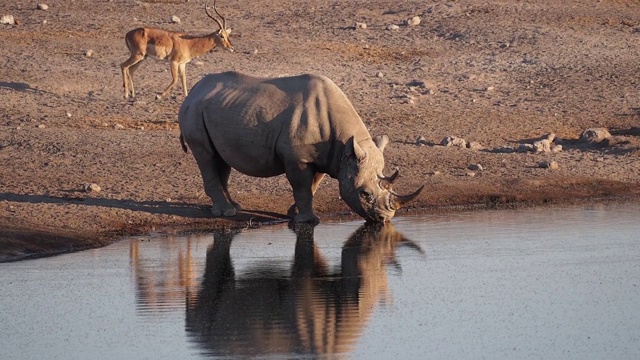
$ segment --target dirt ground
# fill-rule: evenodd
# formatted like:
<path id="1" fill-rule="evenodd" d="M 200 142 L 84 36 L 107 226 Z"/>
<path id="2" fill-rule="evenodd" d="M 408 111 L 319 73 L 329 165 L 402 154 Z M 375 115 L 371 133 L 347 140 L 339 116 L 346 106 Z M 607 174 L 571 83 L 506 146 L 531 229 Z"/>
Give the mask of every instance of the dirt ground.
<path id="1" fill-rule="evenodd" d="M 193 86 L 204 74 L 232 70 L 263 76 L 280 76 L 311 72 L 329 76 L 345 91 L 373 135 L 386 134 L 393 140 L 385 152 L 388 173 L 399 167 L 398 192 L 409 192 L 424 183 L 427 189 L 406 211 L 428 215 L 431 211 L 600 200 L 613 197 L 638 198 L 640 185 L 640 0 L 442 1 L 390 1 L 220 0 L 217 6 L 231 28 L 235 53 L 216 50 L 187 65 L 188 87 Z M 123 34 L 136 27 L 149 26 L 200 35 L 216 31 L 218 26 L 203 13 L 204 1 L 153 0 L 47 0 L 47 10 L 37 9 L 36 2 L 1 2 L 0 15 L 13 15 L 18 24 L 0 26 L 0 262 L 78 250 L 107 244 L 124 235 L 237 226 L 255 226 L 282 218 L 293 199 L 285 176 L 258 180 L 232 172 L 231 193 L 247 210 L 235 219 L 218 219 L 208 216 L 208 203 L 194 159 L 180 150 L 177 113 L 183 97 L 178 86 L 167 99 L 154 99 L 170 82 L 168 63 L 148 59 L 135 74 L 137 100 L 123 100 L 120 64 L 129 57 Z M 316 212 L 324 219 L 353 217 L 339 197 L 336 180 L 327 179 L 316 195 Z M 551 133 L 556 135 L 554 151 L 511 151 Z M 600 142 L 579 140 L 587 128 L 606 128 L 612 136 Z M 481 144 L 481 149 L 439 145 L 447 135 Z M 416 26 L 404 23 L 416 15 L 422 20 Z M 101 191 L 85 191 L 90 183 L 98 184 Z M 545 161 L 558 167 L 549 169 L 539 164 Z M 180 18 L 179 24 L 170 22 L 172 14 Z M 480 163 L 482 170 L 467 168 Z"/>

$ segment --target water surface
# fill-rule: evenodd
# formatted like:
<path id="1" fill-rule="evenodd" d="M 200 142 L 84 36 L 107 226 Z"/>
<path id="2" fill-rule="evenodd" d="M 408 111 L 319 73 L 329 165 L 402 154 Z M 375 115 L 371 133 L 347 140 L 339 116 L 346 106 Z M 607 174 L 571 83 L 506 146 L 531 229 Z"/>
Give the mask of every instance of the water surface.
<path id="1" fill-rule="evenodd" d="M 492 211 L 396 218 L 391 225 L 379 228 L 363 227 L 361 222 L 329 223 L 292 230 L 283 225 L 247 231 L 176 237 L 152 236 L 131 238 L 104 248 L 43 259 L 0 264 L 0 359 L 166 359 L 245 357 L 291 358 L 342 357 L 367 359 L 412 358 L 571 359 L 640 358 L 640 224 L 638 217 L 640 205 L 620 205 Z"/>

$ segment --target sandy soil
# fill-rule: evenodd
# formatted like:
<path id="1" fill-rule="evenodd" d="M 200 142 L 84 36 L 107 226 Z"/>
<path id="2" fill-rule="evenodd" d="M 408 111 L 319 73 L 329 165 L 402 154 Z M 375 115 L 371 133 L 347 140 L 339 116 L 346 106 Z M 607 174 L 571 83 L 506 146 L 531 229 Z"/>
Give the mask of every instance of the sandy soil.
<path id="1" fill-rule="evenodd" d="M 214 51 L 187 65 L 188 87 L 207 73 L 235 70 L 263 76 L 280 76 L 311 72 L 330 76 L 347 94 L 373 134 L 388 134 L 393 141 L 386 151 L 388 173 L 397 167 L 402 171 L 396 189 L 406 193 L 425 183 L 426 191 L 407 211 L 427 213 L 457 206 L 477 208 L 639 196 L 640 185 L 640 0 L 447 1 L 443 2 L 373 0 L 369 1 L 219 0 L 218 8 L 227 18 L 236 52 Z M 286 178 L 253 179 L 232 172 L 231 191 L 247 210 L 236 219 L 216 219 L 208 216 L 209 199 L 205 195 L 194 159 L 181 151 L 178 139 L 177 110 L 184 99 L 178 86 L 169 98 L 153 101 L 170 81 L 168 64 L 148 59 L 135 74 L 137 101 L 124 101 L 119 64 L 128 58 L 123 34 L 138 26 L 150 26 L 202 35 L 217 30 L 217 25 L 203 13 L 204 1 L 48 0 L 48 10 L 40 10 L 31 2 L 2 2 L 0 15 L 13 15 L 18 25 L 0 25 L 0 262 L 101 246 L 123 235 L 189 229 L 205 230 L 223 226 L 246 226 L 282 219 L 292 199 Z M 316 210 L 323 219 L 352 216 L 338 196 L 336 180 L 327 179 L 316 195 Z M 502 152 L 534 141 L 552 132 L 564 148 L 558 152 Z M 578 140 L 586 128 L 607 128 L 612 136 L 595 144 Z M 457 136 L 481 144 L 482 150 L 439 145 L 445 136 Z M 83 184 L 97 183 L 102 191 L 86 192 Z M 542 161 L 556 161 L 558 169 L 539 167 Z M 420 16 L 420 25 L 404 25 L 413 16 Z M 469 164 L 481 164 L 482 170 L 469 171 Z M 172 14 L 181 18 L 181 23 L 170 23 Z M 391 23 L 400 26 L 396 31 L 386 29 Z M 357 22 L 367 24 L 365 29 L 356 27 Z M 423 147 L 415 142 L 422 135 Z"/>

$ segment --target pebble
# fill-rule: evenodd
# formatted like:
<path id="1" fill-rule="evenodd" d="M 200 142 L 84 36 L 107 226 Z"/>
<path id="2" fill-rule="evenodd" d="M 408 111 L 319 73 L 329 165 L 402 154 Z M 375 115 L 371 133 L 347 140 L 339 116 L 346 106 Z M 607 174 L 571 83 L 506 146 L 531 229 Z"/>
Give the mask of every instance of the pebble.
<path id="1" fill-rule="evenodd" d="M 421 18 L 418 16 L 413 16 L 412 18 L 405 20 L 405 25 L 410 26 L 415 26 L 420 24 L 421 22 Z"/>
<path id="2" fill-rule="evenodd" d="M 177 24 L 181 22 L 181 20 L 178 16 L 174 15 L 172 15 L 170 19 L 170 22 Z"/>
<path id="3" fill-rule="evenodd" d="M 555 161 L 543 161 L 537 164 L 541 168 L 554 169 L 558 169 L 559 167 L 558 163 Z"/>
<path id="4" fill-rule="evenodd" d="M 91 49 L 87 49 L 84 54 L 87 57 L 91 57 L 93 55 L 94 51 Z"/>
<path id="5" fill-rule="evenodd" d="M 14 18 L 13 15 L 3 15 L 0 19 L 0 24 L 15 25 L 16 23 Z"/>
<path id="6" fill-rule="evenodd" d="M 83 191 L 88 193 L 93 192 L 99 192 L 102 190 L 100 186 L 98 184 L 94 183 L 86 183 L 82 185 L 82 189 Z"/>
<path id="7" fill-rule="evenodd" d="M 355 27 L 357 29 L 365 29 L 367 28 L 367 24 L 366 23 L 356 22 Z"/>
<path id="8" fill-rule="evenodd" d="M 580 137 L 580 141 L 594 143 L 598 143 L 602 141 L 611 137 L 611 135 L 606 128 L 590 128 L 583 131 Z"/>
<path id="9" fill-rule="evenodd" d="M 466 140 L 463 140 L 465 139 L 454 136 L 446 136 L 441 142 L 442 147 L 443 146 L 448 146 L 446 147 L 453 146 L 466 147 Z"/>
<path id="10" fill-rule="evenodd" d="M 387 26 L 387 30 L 396 31 L 400 29 L 401 28 L 397 25 L 393 24 Z"/>
<path id="11" fill-rule="evenodd" d="M 472 142 L 467 143 L 467 148 L 471 149 L 476 151 L 481 150 L 483 149 L 482 145 L 478 142 L 474 141 L 470 141 Z"/>
<path id="12" fill-rule="evenodd" d="M 119 130 L 124 129 L 124 126 L 120 124 L 115 124 L 114 127 L 114 129 Z"/>
<path id="13" fill-rule="evenodd" d="M 43 3 L 39 3 L 38 5 L 37 3 L 37 9 L 40 10 L 48 10 L 48 8 L 49 8 L 47 4 Z"/>
<path id="14" fill-rule="evenodd" d="M 379 78 L 385 77 L 383 76 L 385 75 L 381 72 L 379 72 L 375 75 Z"/>
<path id="15" fill-rule="evenodd" d="M 39 124 L 37 127 L 37 128 L 42 129 L 46 128 L 46 125 L 44 124 Z"/>
<path id="16" fill-rule="evenodd" d="M 482 165 L 474 163 L 472 163 L 467 166 L 467 169 L 474 171 L 482 171 L 483 169 Z"/>
<path id="17" fill-rule="evenodd" d="M 419 146 L 422 146 L 427 145 L 427 142 L 424 136 L 420 135 L 416 140 L 416 144 Z"/>

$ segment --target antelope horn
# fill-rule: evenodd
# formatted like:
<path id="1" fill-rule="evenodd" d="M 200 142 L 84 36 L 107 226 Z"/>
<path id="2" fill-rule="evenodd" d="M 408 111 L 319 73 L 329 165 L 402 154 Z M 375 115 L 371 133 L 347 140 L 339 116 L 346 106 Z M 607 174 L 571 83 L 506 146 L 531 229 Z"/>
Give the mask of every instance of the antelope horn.
<path id="1" fill-rule="evenodd" d="M 380 179 L 380 187 L 384 189 L 390 189 L 393 182 L 395 181 L 399 174 L 399 170 L 397 168 L 396 170 L 391 176 L 387 177 L 381 176 Z"/>
<path id="2" fill-rule="evenodd" d="M 226 32 L 226 28 L 224 28 L 224 25 L 216 18 L 210 14 L 208 10 L 207 4 L 205 1 L 205 10 L 206 14 L 218 24 L 221 30 L 225 30 Z M 215 0 L 214 1 L 214 11 L 215 9 L 217 14 L 217 11 L 215 7 Z M 224 22 L 224 17 L 223 20 Z"/>
<path id="3" fill-rule="evenodd" d="M 420 194 L 424 187 L 424 185 L 422 185 L 418 190 L 411 194 L 407 195 L 400 195 L 392 191 L 390 192 L 393 196 L 391 203 L 395 211 L 401 207 L 414 199 Z"/>
<path id="4" fill-rule="evenodd" d="M 227 31 L 226 25 L 226 21 L 225 17 L 220 14 L 217 9 L 216 4 L 216 0 L 214 0 L 214 4 L 213 6 L 214 10 L 218 16 L 222 19 L 223 23 L 222 24 L 224 31 Z"/>

